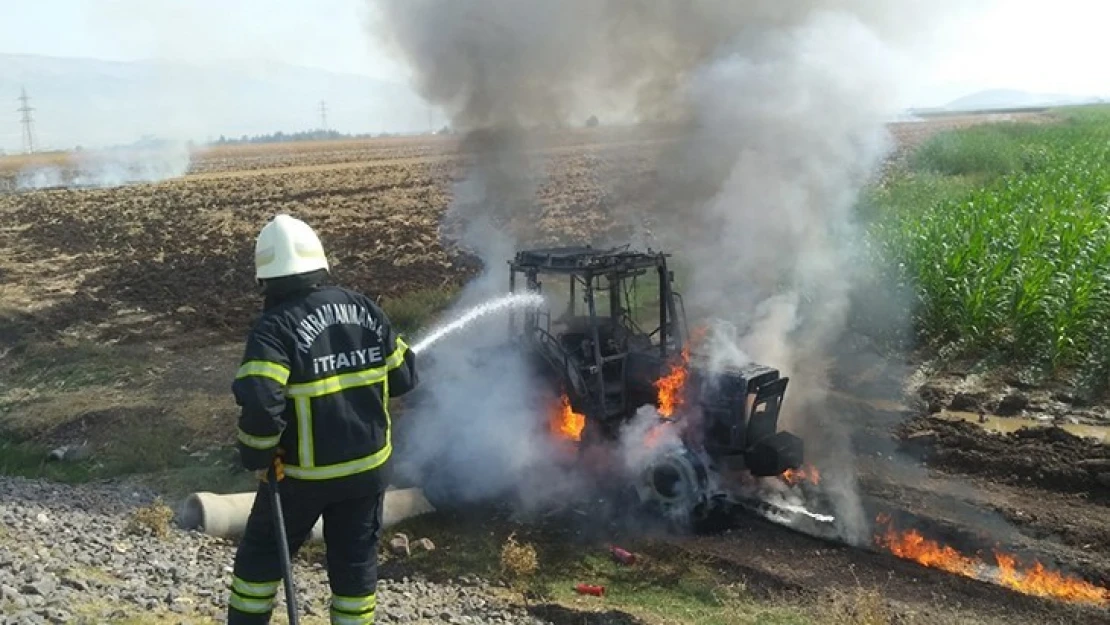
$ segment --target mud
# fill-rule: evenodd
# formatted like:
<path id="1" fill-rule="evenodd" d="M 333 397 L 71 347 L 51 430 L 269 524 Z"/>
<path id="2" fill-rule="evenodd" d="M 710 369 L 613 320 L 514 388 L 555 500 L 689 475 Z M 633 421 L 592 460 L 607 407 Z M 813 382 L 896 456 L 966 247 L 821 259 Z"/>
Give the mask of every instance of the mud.
<path id="1" fill-rule="evenodd" d="M 907 421 L 895 431 L 904 451 L 929 466 L 970 475 L 985 476 L 1004 483 L 1042 488 L 1059 492 L 1086 493 L 1094 501 L 1110 503 L 1110 447 L 1094 439 L 1082 438 L 1057 427 L 1029 428 L 1007 433 L 994 433 L 966 421 L 924 416 Z"/>
<path id="2" fill-rule="evenodd" d="M 1061 429 L 1077 437 L 1094 440 L 1106 444 L 1110 444 L 1110 425 L 1090 425 L 1065 422 L 1061 423 L 1052 421 L 1050 417 L 1042 416 L 1038 418 L 1028 417 L 992 417 L 985 414 L 979 414 L 947 410 L 942 410 L 936 417 L 952 420 L 960 420 L 979 425 L 982 429 L 995 433 L 1014 433 L 1021 430 L 1054 427 Z"/>
<path id="3" fill-rule="evenodd" d="M 741 516 L 735 528 L 724 534 L 674 540 L 676 544 L 689 551 L 740 571 L 751 585 L 789 588 L 801 593 L 838 591 L 849 592 L 862 587 L 880 589 L 886 599 L 897 605 L 897 612 L 925 617 L 924 622 L 951 622 L 956 617 L 979 623 L 1029 623 L 1046 624 L 1109 623 L 1110 615 L 1104 609 L 1063 603 L 1016 593 L 991 583 L 958 576 L 882 553 L 854 548 L 806 536 L 757 518 Z M 937 615 L 936 621 L 930 620 L 929 614 Z"/>

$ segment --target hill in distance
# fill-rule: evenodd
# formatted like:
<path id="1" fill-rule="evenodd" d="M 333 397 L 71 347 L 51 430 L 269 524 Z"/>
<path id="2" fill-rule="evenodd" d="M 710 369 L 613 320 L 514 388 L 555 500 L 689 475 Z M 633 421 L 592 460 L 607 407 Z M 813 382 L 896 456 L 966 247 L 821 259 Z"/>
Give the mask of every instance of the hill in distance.
<path id="1" fill-rule="evenodd" d="M 1097 103 L 1103 100 L 1097 97 L 1060 94 L 1042 94 L 1010 89 L 991 89 L 977 92 L 964 96 L 946 104 L 942 109 L 953 111 L 966 111 L 1031 107 L 1076 105 Z"/>
<path id="2" fill-rule="evenodd" d="M 0 54 L 0 102 L 10 102 L 0 110 L 0 149 L 18 151 L 22 145 L 17 98 L 25 87 L 34 111 L 37 142 L 42 149 L 68 149 L 76 146 L 97 147 L 127 143 L 149 136 L 165 139 L 205 141 L 217 138 L 319 129 L 321 125 L 319 102 L 327 101 L 328 128 L 346 133 L 419 132 L 430 130 L 428 105 L 407 86 L 366 77 L 280 63 L 243 61 L 214 64 L 194 64 L 165 61 L 124 62 L 28 55 Z"/>

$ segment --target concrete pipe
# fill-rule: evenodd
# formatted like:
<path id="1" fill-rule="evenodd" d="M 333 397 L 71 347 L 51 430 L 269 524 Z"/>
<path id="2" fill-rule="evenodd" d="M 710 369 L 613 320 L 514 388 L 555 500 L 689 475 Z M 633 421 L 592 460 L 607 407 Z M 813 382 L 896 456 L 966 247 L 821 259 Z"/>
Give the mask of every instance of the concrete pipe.
<path id="1" fill-rule="evenodd" d="M 209 492 L 197 492 L 188 496 L 184 501 L 178 515 L 178 525 L 184 529 L 201 531 L 206 534 L 222 538 L 237 538 L 242 536 L 255 496 L 254 492 L 221 495 Z M 388 527 L 407 519 L 434 511 L 433 507 L 419 488 L 390 489 L 385 494 L 383 514 L 383 526 Z M 314 527 L 309 541 L 323 539 L 323 524 L 321 518 Z"/>

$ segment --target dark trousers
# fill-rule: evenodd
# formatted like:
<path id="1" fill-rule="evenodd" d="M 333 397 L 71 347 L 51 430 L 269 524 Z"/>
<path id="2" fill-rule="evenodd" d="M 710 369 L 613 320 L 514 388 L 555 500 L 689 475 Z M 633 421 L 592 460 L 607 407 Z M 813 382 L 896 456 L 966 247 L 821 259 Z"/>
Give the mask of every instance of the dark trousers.
<path id="1" fill-rule="evenodd" d="M 323 482 L 300 481 L 287 478 L 278 483 L 290 554 L 294 556 L 309 536 L 315 523 L 322 516 L 329 582 L 332 592 L 330 611 L 332 623 L 343 625 L 372 625 L 376 606 L 377 548 L 380 539 L 386 479 L 383 468 L 365 474 Z M 275 606 L 275 597 L 282 584 L 282 575 L 267 483 L 259 486 L 235 559 L 228 611 L 228 625 L 268 625 Z"/>

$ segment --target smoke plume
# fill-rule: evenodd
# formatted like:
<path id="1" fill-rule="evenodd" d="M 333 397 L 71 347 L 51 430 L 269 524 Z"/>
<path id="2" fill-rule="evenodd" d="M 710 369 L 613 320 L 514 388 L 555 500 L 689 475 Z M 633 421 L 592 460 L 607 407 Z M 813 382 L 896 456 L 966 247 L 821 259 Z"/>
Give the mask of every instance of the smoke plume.
<path id="1" fill-rule="evenodd" d="M 457 237 L 493 267 L 501 267 L 516 241 L 526 239 L 538 204 L 533 192 L 543 173 L 530 149 L 543 146 L 546 129 L 581 120 L 602 102 L 615 117 L 628 114 L 641 122 L 664 122 L 680 133 L 658 162 L 659 187 L 650 190 L 654 212 L 663 225 L 652 234 L 672 251 L 689 279 L 684 288 L 690 308 L 719 319 L 708 343 L 710 361 L 720 366 L 756 361 L 776 367 L 791 378 L 782 424 L 807 438 L 807 450 L 839 465 L 827 473 L 837 497 L 846 535 L 858 535 L 865 529 L 852 474 L 846 429 L 821 410 L 829 385 L 828 369 L 846 325 L 863 261 L 852 213 L 857 194 L 889 147 L 883 125 L 898 112 L 900 91 L 912 74 L 908 51 L 928 44 L 932 26 L 977 3 L 867 0 L 697 0 L 645 2 L 634 0 L 377 0 L 381 20 L 376 32 L 413 70 L 416 88 L 428 101 L 443 108 L 470 145 L 471 162 L 448 213 L 448 221 L 460 224 Z M 482 405 L 489 397 L 465 399 L 439 366 L 427 371 L 428 384 L 464 405 L 470 429 L 450 441 L 455 447 L 488 449 L 499 425 L 529 403 L 512 366 L 490 388 L 500 405 L 488 412 Z M 512 439 L 513 454 L 527 454 L 525 443 Z M 412 419 L 437 421 L 435 415 L 417 414 Z"/>
<path id="2" fill-rule="evenodd" d="M 69 156 L 69 163 L 64 166 L 51 165 L 30 167 L 19 174 L 16 181 L 16 190 L 25 190 L 58 187 L 91 187 L 102 188 L 119 186 L 132 183 L 157 182 L 181 176 L 187 173 L 191 163 L 192 152 L 187 142 L 165 141 L 139 145 L 77 152 Z"/>

